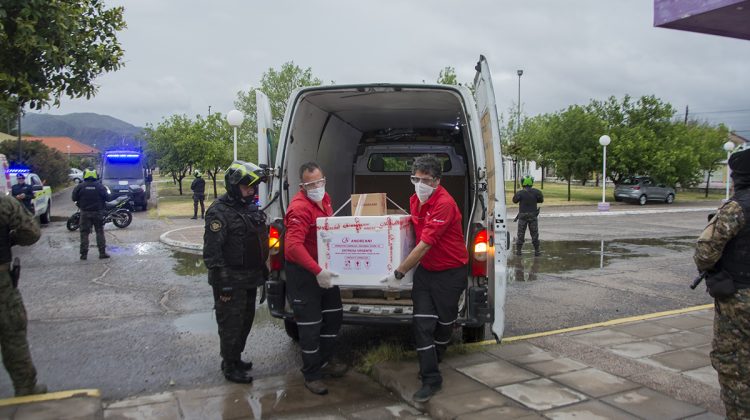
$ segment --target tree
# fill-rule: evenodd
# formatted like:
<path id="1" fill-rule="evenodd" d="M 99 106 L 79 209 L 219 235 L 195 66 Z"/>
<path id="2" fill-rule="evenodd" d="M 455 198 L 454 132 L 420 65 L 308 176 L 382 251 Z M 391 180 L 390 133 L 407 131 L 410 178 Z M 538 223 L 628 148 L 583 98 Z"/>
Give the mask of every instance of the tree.
<path id="1" fill-rule="evenodd" d="M 231 130 L 220 113 L 214 113 L 204 119 L 200 116 L 196 117 L 195 128 L 198 132 L 198 136 L 201 142 L 202 154 L 196 165 L 202 168 L 209 176 L 213 183 L 214 198 L 217 198 L 217 176 L 220 171 L 228 167 L 232 161 L 232 154 L 227 140 L 231 138 Z"/>
<path id="2" fill-rule="evenodd" d="M 27 106 L 38 110 L 50 103 L 59 105 L 61 96 L 91 98 L 96 92 L 97 88 L 93 83 L 94 78 L 103 73 L 119 69 L 122 65 L 123 52 L 115 33 L 125 28 L 122 7 L 106 8 L 102 0 L 16 0 L 0 2 L 0 102 L 6 109 L 17 110 Z"/>
<path id="3" fill-rule="evenodd" d="M 317 86 L 322 84 L 322 80 L 313 76 L 311 68 L 302 69 L 290 61 L 282 65 L 280 71 L 270 68 L 262 75 L 259 87 L 255 88 L 251 87 L 247 92 L 239 91 L 235 103 L 236 108 L 242 111 L 245 116 L 244 122 L 238 129 L 238 145 L 243 144 L 243 149 L 247 149 L 243 156 L 252 151 L 249 147 L 255 147 L 255 153 L 243 159 L 257 162 L 257 119 L 256 98 L 255 91 L 259 90 L 268 96 L 273 118 L 273 133 L 278 137 L 289 97 L 294 89 L 306 86 Z M 272 151 L 276 149 L 278 142 L 278 138 L 274 138 L 271 147 Z M 274 157 L 273 151 L 270 156 Z M 238 148 L 238 158 L 240 153 Z"/>
<path id="4" fill-rule="evenodd" d="M 19 160 L 18 153 L 17 143 L 14 139 L 0 143 L 0 152 L 8 158 L 10 166 L 25 166 L 35 173 L 48 185 L 54 186 L 63 185 L 68 182 L 68 177 L 69 166 L 67 157 L 60 152 L 45 145 L 40 141 L 24 141 L 24 145 L 21 158 Z"/>
<path id="5" fill-rule="evenodd" d="M 438 77 L 436 82 L 439 84 L 458 85 L 457 78 L 454 67 L 447 66 L 442 70 L 441 70 Z"/>
<path id="6" fill-rule="evenodd" d="M 195 129 L 194 124 L 186 115 L 174 115 L 162 121 L 155 127 L 149 124 L 146 128 L 147 152 L 155 158 L 159 168 L 163 171 L 169 173 L 178 185 L 180 195 L 182 195 L 182 181 L 196 163 L 200 161 L 203 151 L 201 133 Z"/>

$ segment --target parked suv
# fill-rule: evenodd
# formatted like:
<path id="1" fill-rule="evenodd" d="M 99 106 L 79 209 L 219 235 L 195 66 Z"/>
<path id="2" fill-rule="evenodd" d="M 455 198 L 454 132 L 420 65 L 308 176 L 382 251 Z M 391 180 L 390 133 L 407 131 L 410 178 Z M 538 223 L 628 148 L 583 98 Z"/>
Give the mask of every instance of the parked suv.
<path id="1" fill-rule="evenodd" d="M 307 87 L 296 90 L 290 96 L 274 157 L 268 150 L 272 126 L 267 96 L 258 91 L 259 163 L 270 167 L 273 172 L 267 187 L 262 184 L 258 196 L 270 220 L 271 272 L 267 286 L 268 306 L 272 316 L 283 319 L 288 334 L 294 338 L 298 332 L 293 314 L 285 296 L 286 275 L 283 264 L 284 216 L 292 198 L 298 191 L 297 171 L 302 163 L 312 160 L 320 164 L 328 180 L 326 187 L 334 209 L 339 208 L 355 193 L 385 192 L 399 207 L 408 209 L 410 195 L 415 191 L 409 178 L 413 157 L 430 153 L 436 155 L 443 165 L 441 184 L 457 202 L 462 216 L 463 230 L 470 259 L 466 272 L 466 288 L 460 304 L 459 324 L 467 341 L 483 340 L 493 334 L 499 340 L 503 334 L 509 237 L 497 111 L 489 69 L 485 57 L 480 57 L 474 82 L 474 94 L 466 86 L 380 83 Z M 381 289 L 343 288 L 343 322 L 347 324 L 400 325 L 411 323 L 413 306 L 410 288 L 394 294 Z M 349 215 L 348 207 L 344 207 L 340 215 Z M 389 204 L 389 210 L 396 211 L 396 206 Z"/>
<path id="2" fill-rule="evenodd" d="M 657 184 L 651 177 L 628 177 L 617 185 L 614 193 L 615 201 L 627 201 L 644 205 L 649 201 L 657 201 L 669 204 L 673 203 L 675 196 L 675 190 L 667 185 L 660 183 Z"/>

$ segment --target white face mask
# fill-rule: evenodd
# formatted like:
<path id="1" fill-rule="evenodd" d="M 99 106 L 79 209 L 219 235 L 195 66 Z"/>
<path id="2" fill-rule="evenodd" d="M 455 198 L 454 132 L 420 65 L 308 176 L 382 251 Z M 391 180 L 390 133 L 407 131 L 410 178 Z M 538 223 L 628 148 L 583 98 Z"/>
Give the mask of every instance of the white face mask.
<path id="1" fill-rule="evenodd" d="M 320 202 L 323 200 L 325 193 L 325 186 L 323 186 L 310 190 L 306 190 L 306 195 L 307 193 L 308 198 L 315 202 Z"/>
<path id="2" fill-rule="evenodd" d="M 424 203 L 431 195 L 434 192 L 435 188 L 421 182 L 415 185 L 415 191 L 417 195 L 420 202 Z"/>

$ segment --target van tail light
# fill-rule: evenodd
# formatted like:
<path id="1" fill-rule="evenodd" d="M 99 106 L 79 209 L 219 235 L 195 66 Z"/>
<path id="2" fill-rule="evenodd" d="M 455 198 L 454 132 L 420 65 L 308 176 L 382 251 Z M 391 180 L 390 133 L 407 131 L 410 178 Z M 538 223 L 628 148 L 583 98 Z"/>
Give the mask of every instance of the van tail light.
<path id="1" fill-rule="evenodd" d="M 273 225 L 269 228 L 269 243 L 270 263 L 270 267 L 271 271 L 278 271 L 282 269 L 281 239 L 281 236 L 279 228 Z"/>
<path id="2" fill-rule="evenodd" d="M 640 190 L 640 186 L 634 186 L 630 188 L 633 190 Z"/>
<path id="3" fill-rule="evenodd" d="M 487 273 L 487 262 L 489 249 L 488 240 L 488 234 L 486 229 L 481 229 L 475 234 L 472 248 L 473 248 L 471 265 L 472 263 L 472 275 L 478 277 L 486 277 Z"/>

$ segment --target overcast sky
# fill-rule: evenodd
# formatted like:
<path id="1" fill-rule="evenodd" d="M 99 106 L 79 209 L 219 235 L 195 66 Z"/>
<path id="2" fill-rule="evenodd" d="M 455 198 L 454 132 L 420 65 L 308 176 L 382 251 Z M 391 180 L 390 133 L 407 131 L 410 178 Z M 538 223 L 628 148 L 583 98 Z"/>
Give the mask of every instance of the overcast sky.
<path id="1" fill-rule="evenodd" d="M 691 116 L 725 122 L 745 137 L 750 137 L 750 41 L 653 27 L 653 0 L 468 0 L 301 0 L 297 1 L 197 0 L 106 0 L 107 5 L 124 5 L 128 28 L 118 35 L 125 50 L 125 68 L 98 78 L 99 92 L 93 100 L 64 100 L 62 107 L 43 111 L 55 114 L 93 112 L 112 116 L 142 127 L 173 114 L 207 114 L 208 108 L 225 113 L 232 108 L 237 92 L 257 85 L 266 69 L 291 61 L 303 68 L 310 67 L 317 78 L 339 84 L 361 82 L 434 82 L 443 66 L 454 66 L 461 82 L 473 81 L 474 66 L 480 54 L 486 55 L 492 72 L 499 113 L 505 114 L 517 102 L 518 88 L 517 68 L 525 70 L 521 79 L 521 101 L 524 114 L 532 116 L 615 95 L 654 95 L 674 105 L 682 115 L 689 104 Z"/>

